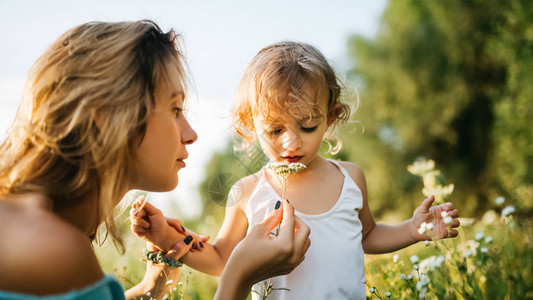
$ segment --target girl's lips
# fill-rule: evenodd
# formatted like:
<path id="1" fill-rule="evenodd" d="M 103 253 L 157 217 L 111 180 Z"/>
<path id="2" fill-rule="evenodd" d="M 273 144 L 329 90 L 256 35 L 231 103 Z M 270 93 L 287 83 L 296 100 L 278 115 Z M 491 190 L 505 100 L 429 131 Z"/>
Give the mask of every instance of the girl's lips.
<path id="1" fill-rule="evenodd" d="M 285 157 L 282 157 L 283 160 L 287 163 L 295 163 L 300 161 L 303 157 L 304 156 L 289 156 Z"/>

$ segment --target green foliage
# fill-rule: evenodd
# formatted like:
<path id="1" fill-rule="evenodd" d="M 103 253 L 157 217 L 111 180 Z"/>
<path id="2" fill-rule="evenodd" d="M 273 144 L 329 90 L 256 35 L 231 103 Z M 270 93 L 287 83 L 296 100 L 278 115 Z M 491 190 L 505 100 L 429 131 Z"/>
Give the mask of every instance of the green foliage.
<path id="1" fill-rule="evenodd" d="M 371 206 L 378 214 L 399 208 L 410 211 L 405 202 L 413 202 L 413 192 L 419 188 L 408 175 L 403 172 L 406 165 L 420 155 L 434 158 L 437 163 L 456 183 L 456 190 L 463 201 L 458 204 L 464 214 L 475 214 L 488 205 L 489 200 L 500 194 L 531 211 L 533 147 L 533 132 L 531 124 L 533 117 L 532 93 L 533 51 L 533 2 L 517 0 L 503 1 L 492 0 L 478 1 L 455 0 L 447 1 L 412 1 L 391 1 L 383 17 L 381 27 L 376 38 L 368 39 L 358 36 L 352 37 L 349 44 L 354 66 L 350 76 L 357 84 L 361 91 L 360 108 L 355 117 L 362 122 L 365 129 L 363 136 L 347 133 L 342 134 L 346 144 L 344 153 L 348 159 L 361 164 L 367 173 Z"/>
<path id="2" fill-rule="evenodd" d="M 368 291 L 368 298 L 384 299 L 383 294 L 387 291 L 392 299 L 398 299 L 527 299 L 533 297 L 533 272 L 529 267 L 533 262 L 533 248 L 531 244 L 533 223 L 531 219 L 514 216 L 514 207 L 507 205 L 500 215 L 491 209 L 485 212 L 482 220 L 463 219 L 458 238 L 433 241 L 403 250 L 394 255 L 366 256 L 366 275 L 367 285 L 374 288 Z M 417 172 L 422 177 L 429 171 Z M 431 237 L 431 232 L 425 233 Z"/>

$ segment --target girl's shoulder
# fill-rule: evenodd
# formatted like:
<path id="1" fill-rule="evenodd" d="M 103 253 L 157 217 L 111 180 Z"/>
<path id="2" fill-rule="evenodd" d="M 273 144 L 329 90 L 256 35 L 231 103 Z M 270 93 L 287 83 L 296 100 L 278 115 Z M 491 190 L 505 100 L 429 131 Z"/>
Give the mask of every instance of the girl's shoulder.
<path id="1" fill-rule="evenodd" d="M 0 231 L 0 290 L 39 295 L 66 293 L 74 289 L 80 289 L 96 282 L 102 278 L 103 274 L 92 248 L 89 238 L 80 231 L 63 220 L 46 208 L 42 196 L 27 195 L 0 199 L 0 218 L 3 222 Z"/>
<path id="2" fill-rule="evenodd" d="M 247 176 L 240 179 L 232 186 L 230 194 L 234 203 L 240 208 L 244 211 L 250 197 L 253 192 L 257 186 L 261 178 L 263 170 L 261 170 L 256 173 Z"/>
<path id="3" fill-rule="evenodd" d="M 362 169 L 356 164 L 351 162 L 345 161 L 337 161 L 339 164 L 341 166 L 347 171 L 350 176 L 355 182 L 359 187 L 361 189 L 365 189 L 366 192 L 366 181 L 364 173 Z"/>

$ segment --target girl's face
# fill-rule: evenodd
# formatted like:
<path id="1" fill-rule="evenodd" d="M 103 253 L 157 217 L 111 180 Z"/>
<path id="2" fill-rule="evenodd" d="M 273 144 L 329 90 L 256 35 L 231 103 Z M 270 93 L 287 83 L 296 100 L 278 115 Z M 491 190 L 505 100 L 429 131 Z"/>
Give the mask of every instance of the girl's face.
<path id="1" fill-rule="evenodd" d="M 304 105 L 295 116 L 287 114 L 278 114 L 272 120 L 266 120 L 264 116 L 260 114 L 256 115 L 253 120 L 256 133 L 263 151 L 271 161 L 290 163 L 300 162 L 309 167 L 318 153 L 325 134 L 329 126 L 327 121 L 326 114 L 321 114 L 324 116 L 318 116 Z M 321 111 L 326 112 L 326 101 L 322 101 Z"/>
<path id="2" fill-rule="evenodd" d="M 184 92 L 176 70 L 170 74 L 171 82 L 160 84 L 155 91 L 155 108 L 148 117 L 145 135 L 139 147 L 135 152 L 134 171 L 131 177 L 133 188 L 160 192 L 173 190 L 178 185 L 178 171 L 185 166 L 185 159 L 189 156 L 185 146 L 194 143 L 197 139 L 197 134 L 191 127 L 182 112 L 184 103 Z"/>

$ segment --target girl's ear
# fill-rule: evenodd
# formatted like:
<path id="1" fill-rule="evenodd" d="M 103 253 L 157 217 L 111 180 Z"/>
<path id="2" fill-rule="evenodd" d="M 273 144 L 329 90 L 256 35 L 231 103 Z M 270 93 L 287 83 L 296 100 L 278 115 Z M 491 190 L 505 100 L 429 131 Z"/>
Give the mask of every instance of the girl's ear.
<path id="1" fill-rule="evenodd" d="M 337 103 L 334 107 L 332 107 L 328 113 L 327 120 L 327 124 L 328 128 L 330 126 L 337 120 L 339 116 L 342 112 L 342 105 Z"/>

